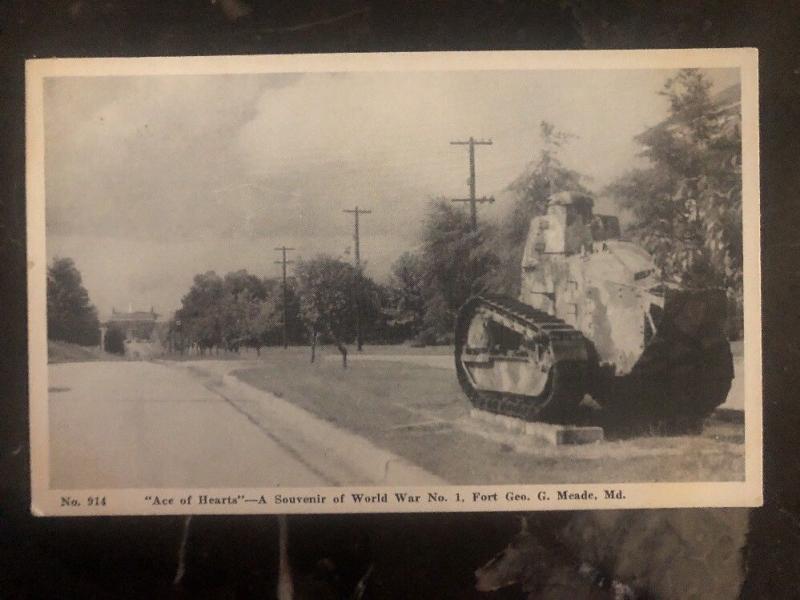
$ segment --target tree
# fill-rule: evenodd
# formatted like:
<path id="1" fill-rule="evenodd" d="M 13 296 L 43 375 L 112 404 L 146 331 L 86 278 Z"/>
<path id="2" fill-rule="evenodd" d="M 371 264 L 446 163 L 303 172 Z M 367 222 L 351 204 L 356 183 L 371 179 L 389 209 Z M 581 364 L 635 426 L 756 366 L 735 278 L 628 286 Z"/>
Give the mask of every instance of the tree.
<path id="1" fill-rule="evenodd" d="M 405 338 L 416 336 L 421 330 L 425 313 L 424 281 L 425 273 L 421 256 L 416 253 L 404 252 L 392 265 L 389 285 L 387 290 L 391 316 L 391 325 L 403 332 Z"/>
<path id="2" fill-rule="evenodd" d="M 104 350 L 109 353 L 124 355 L 125 353 L 125 332 L 120 328 L 116 326 L 110 326 L 107 330 L 104 341 Z"/>
<path id="3" fill-rule="evenodd" d="M 610 186 L 609 191 L 634 217 L 628 232 L 651 253 L 665 277 L 693 287 L 725 286 L 733 303 L 740 304 L 742 292 L 741 153 L 740 115 L 738 107 L 722 106 L 710 96 L 711 83 L 703 73 L 695 69 L 685 69 L 666 81 L 660 93 L 669 100 L 669 116 L 665 121 L 637 136 L 636 140 L 643 148 L 641 154 L 650 162 L 649 167 L 630 171 Z"/>
<path id="4" fill-rule="evenodd" d="M 251 336 L 248 345 L 255 347 L 258 355 L 260 356 L 261 347 L 275 345 L 281 343 L 283 314 L 281 300 L 276 295 L 270 295 L 267 300 L 257 305 L 249 316 L 248 331 Z"/>
<path id="5" fill-rule="evenodd" d="M 512 182 L 507 188 L 516 194 L 514 211 L 527 217 L 523 221 L 526 226 L 531 217 L 545 214 L 549 197 L 553 194 L 562 191 L 587 191 L 583 184 L 584 176 L 564 165 L 559 156 L 561 149 L 571 141 L 577 139 L 577 135 L 557 129 L 554 124 L 541 120 L 539 129 L 542 148 L 538 157 L 528 165 L 525 171 Z M 511 216 L 507 221 L 512 223 L 517 221 Z M 525 226 L 522 237 L 528 232 Z"/>
<path id="6" fill-rule="evenodd" d="M 238 351 L 242 345 L 256 347 L 260 354 L 261 341 L 253 331 L 253 323 L 267 297 L 267 290 L 264 281 L 244 270 L 240 270 L 225 274 L 222 283 L 222 295 L 219 299 L 220 303 L 221 334 L 223 346 L 228 350 Z"/>
<path id="7" fill-rule="evenodd" d="M 223 280 L 212 270 L 194 277 L 193 285 L 189 292 L 182 298 L 182 307 L 175 313 L 175 318 L 180 324 L 182 336 L 190 344 L 197 344 L 201 352 L 217 347 L 223 342 L 223 299 L 225 292 Z"/>
<path id="8" fill-rule="evenodd" d="M 266 300 L 255 304 L 251 307 L 247 324 L 247 345 L 254 347 L 259 355 L 261 346 L 273 346 L 283 344 L 283 320 L 287 318 L 287 335 L 289 343 L 303 341 L 302 321 L 300 314 L 300 308 L 299 299 L 296 292 L 296 280 L 292 277 L 288 277 L 286 283 L 287 309 L 284 313 L 284 305 L 283 283 L 277 279 L 264 279 L 263 284 L 266 291 Z"/>
<path id="9" fill-rule="evenodd" d="M 98 345 L 100 341 L 100 327 L 96 309 L 90 302 L 88 292 L 82 284 L 82 277 L 71 258 L 54 258 L 47 275 L 47 319 L 49 339 L 59 340 L 86 346 Z"/>
<path id="10" fill-rule="evenodd" d="M 243 270 L 238 270 L 221 277 L 212 271 L 196 275 L 191 288 L 182 300 L 182 305 L 170 322 L 167 335 L 173 348 L 182 352 L 187 346 L 196 345 L 202 353 L 210 349 L 222 347 L 229 351 L 239 351 L 242 346 L 255 348 L 258 354 L 263 346 L 282 342 L 283 320 L 283 291 L 281 283 L 275 279 L 262 279 Z M 299 341 L 303 338 L 296 286 L 294 278 L 287 278 L 289 340 Z"/>
<path id="11" fill-rule="evenodd" d="M 504 220 L 491 241 L 499 260 L 499 267 L 490 278 L 490 286 L 498 292 L 514 296 L 519 295 L 521 280 L 520 272 L 522 258 L 530 221 L 533 217 L 545 214 L 549 198 L 552 194 L 563 191 L 589 192 L 583 184 L 585 177 L 578 172 L 567 167 L 560 159 L 560 153 L 563 147 L 578 136 L 559 130 L 551 122 L 543 121 L 540 124 L 540 137 L 542 148 L 537 158 L 528 165 L 527 169 L 507 187 L 515 196 L 512 210 Z"/>
<path id="12" fill-rule="evenodd" d="M 283 283 L 281 279 L 277 278 L 265 280 L 268 290 L 268 298 L 267 302 L 272 308 L 271 327 L 265 335 L 264 341 L 265 345 L 279 345 L 283 343 L 283 322 L 285 317 L 287 322 L 287 337 L 289 343 L 304 343 L 306 333 L 300 311 L 300 299 L 298 293 L 298 285 L 296 277 L 287 275 L 286 284 L 286 309 L 284 313 L 284 300 Z"/>
<path id="13" fill-rule="evenodd" d="M 354 274 L 360 279 L 351 292 L 354 300 L 358 302 L 357 306 L 361 317 L 361 326 L 363 339 L 368 342 L 376 341 L 381 342 L 386 341 L 388 334 L 388 322 L 390 318 L 385 309 L 389 304 L 389 296 L 385 287 L 378 284 L 371 278 L 365 275 L 363 265 L 361 271 Z"/>
<path id="14" fill-rule="evenodd" d="M 473 231 L 468 214 L 445 199 L 437 199 L 430 203 L 422 234 L 421 267 L 423 271 L 425 315 L 421 342 L 430 343 L 448 342 L 452 340 L 456 312 L 469 297 L 486 289 L 486 278 L 497 266 L 497 258 L 486 241 L 492 237 L 492 226 L 480 223 L 477 231 Z"/>
<path id="15" fill-rule="evenodd" d="M 320 255 L 312 259 L 298 262 L 295 269 L 300 299 L 300 310 L 301 316 L 310 333 L 311 361 L 315 359 L 316 342 L 319 335 L 328 336 L 341 353 L 343 368 L 347 367 L 347 350 L 345 344 L 353 341 L 355 333 L 355 321 L 354 280 L 360 275 L 360 284 L 357 288 L 361 295 L 358 302 L 362 311 L 362 326 L 368 328 L 379 309 L 376 305 L 375 284 L 362 273 L 358 274 L 352 265 L 326 255 Z"/>

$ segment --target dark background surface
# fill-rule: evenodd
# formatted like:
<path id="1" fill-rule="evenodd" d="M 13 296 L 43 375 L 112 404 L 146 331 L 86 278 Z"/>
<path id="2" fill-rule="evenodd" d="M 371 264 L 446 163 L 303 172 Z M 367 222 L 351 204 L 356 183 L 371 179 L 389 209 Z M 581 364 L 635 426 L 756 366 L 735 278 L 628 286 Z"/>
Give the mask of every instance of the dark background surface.
<path id="1" fill-rule="evenodd" d="M 3 597 L 273 597 L 277 561 L 276 520 L 272 517 L 200 517 L 193 519 L 184 586 L 171 586 L 182 525 L 181 518 L 33 519 L 29 514 L 24 200 L 24 59 L 29 57 L 126 56 L 408 50 L 547 49 L 754 46 L 760 50 L 762 259 L 764 330 L 765 507 L 751 512 L 751 528 L 745 553 L 747 576 L 743 597 L 797 598 L 800 526 L 800 471 L 796 440 L 800 434 L 797 385 L 800 350 L 797 309 L 800 287 L 798 196 L 800 165 L 800 6 L 797 2 L 661 1 L 595 2 L 572 0 L 546 2 L 478 1 L 340 1 L 249 2 L 251 13 L 237 17 L 242 4 L 234 0 L 103 0 L 60 2 L 13 0 L 0 3 L 0 242 L 3 352 L 0 367 L 0 592 Z M 369 598 L 462 598 L 474 595 L 472 571 L 506 543 L 517 527 L 513 514 L 469 515 L 392 515 L 290 518 L 292 554 L 297 572 L 314 572 L 316 562 L 327 557 L 336 561 L 338 576 L 349 586 L 372 561 L 376 567 Z"/>

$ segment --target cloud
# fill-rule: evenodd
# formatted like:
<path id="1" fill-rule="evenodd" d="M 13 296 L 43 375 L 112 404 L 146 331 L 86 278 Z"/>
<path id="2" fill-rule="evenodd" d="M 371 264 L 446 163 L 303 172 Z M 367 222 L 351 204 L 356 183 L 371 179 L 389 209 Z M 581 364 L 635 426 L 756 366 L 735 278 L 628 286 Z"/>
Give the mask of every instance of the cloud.
<path id="1" fill-rule="evenodd" d="M 47 234 L 49 255 L 71 256 L 87 268 L 87 286 L 101 309 L 109 303 L 176 307 L 196 271 L 247 268 L 260 274 L 271 273 L 274 246 L 285 244 L 298 248 L 298 255 L 309 257 L 321 251 L 338 256 L 352 243 L 353 217 L 341 211 L 356 205 L 374 210 L 362 219 L 362 253 L 372 275 L 385 275 L 394 259 L 416 243 L 429 198 L 467 196 L 468 155 L 465 146 L 451 146 L 448 142 L 469 137 L 492 138 L 495 144 L 476 149 L 478 195 L 494 194 L 499 202 L 480 208 L 481 218 L 494 219 L 507 211 L 510 200 L 504 190 L 540 152 L 539 123 L 544 119 L 580 137 L 563 150 L 563 162 L 592 177 L 598 189 L 635 163 L 638 149 L 632 137 L 666 116 L 666 100 L 656 95 L 671 71 L 586 71 L 362 73 L 61 78 L 47 80 L 45 90 Z M 714 77 L 723 86 L 736 81 L 736 72 L 715 72 Z"/>
<path id="2" fill-rule="evenodd" d="M 242 178 L 237 156 L 231 151 L 231 143 L 240 127 L 254 116 L 253 103 L 265 87 L 263 81 L 256 77 L 210 76 L 184 76 L 180 77 L 115 77 L 50 79 L 45 90 L 47 230 L 55 232 L 110 234 L 144 238 L 171 236 L 184 237 L 198 231 L 216 228 L 223 210 L 205 210 L 207 189 Z"/>

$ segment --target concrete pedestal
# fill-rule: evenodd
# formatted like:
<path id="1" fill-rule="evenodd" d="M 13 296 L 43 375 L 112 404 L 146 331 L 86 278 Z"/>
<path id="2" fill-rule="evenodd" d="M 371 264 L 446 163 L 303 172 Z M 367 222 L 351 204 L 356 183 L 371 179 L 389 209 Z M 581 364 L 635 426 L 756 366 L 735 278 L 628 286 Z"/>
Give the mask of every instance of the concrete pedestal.
<path id="1" fill-rule="evenodd" d="M 560 425 L 538 422 L 527 422 L 517 418 L 500 415 L 476 409 L 471 409 L 470 414 L 472 418 L 496 425 L 515 433 L 532 436 L 543 440 L 555 445 L 573 445 L 594 443 L 604 440 L 604 432 L 601 427 L 593 426 L 580 426 Z"/>

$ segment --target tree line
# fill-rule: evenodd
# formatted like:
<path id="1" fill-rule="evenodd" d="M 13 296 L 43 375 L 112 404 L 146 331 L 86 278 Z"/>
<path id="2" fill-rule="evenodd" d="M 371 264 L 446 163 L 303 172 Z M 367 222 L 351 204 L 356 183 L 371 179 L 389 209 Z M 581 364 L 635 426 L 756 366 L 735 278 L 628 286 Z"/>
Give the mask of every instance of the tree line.
<path id="1" fill-rule="evenodd" d="M 514 201 L 503 220 L 482 219 L 473 231 L 468 212 L 443 198 L 430 199 L 416 249 L 404 253 L 393 263 L 388 281 L 380 284 L 348 262 L 324 254 L 298 262 L 287 284 L 285 309 L 288 341 L 293 344 L 323 342 L 336 344 L 346 361 L 346 345 L 354 341 L 358 310 L 365 342 L 390 343 L 413 340 L 420 344 L 451 343 L 456 311 L 470 295 L 488 291 L 516 296 L 519 292 L 521 258 L 531 218 L 545 213 L 549 196 L 562 190 L 588 193 L 586 176 L 562 163 L 562 149 L 577 138 L 547 122 L 540 123 L 540 152 L 521 174 L 507 186 Z M 646 166 L 625 173 L 600 193 L 612 198 L 629 216 L 625 235 L 650 252 L 665 278 L 692 287 L 723 287 L 729 292 L 731 338 L 740 337 L 742 309 L 741 136 L 739 111 L 711 97 L 711 82 L 699 70 L 685 69 L 667 80 L 659 94 L 668 99 L 668 118 L 636 137 Z M 284 296 L 281 281 L 238 270 L 221 276 L 212 271 L 196 275 L 192 286 L 163 332 L 165 344 L 177 352 L 194 346 L 201 354 L 217 349 L 262 348 L 283 342 Z M 89 332 L 96 324 L 96 313 L 84 306 L 66 319 L 63 294 L 52 292 L 48 278 L 48 316 L 52 334 L 64 335 L 64 327 L 83 344 L 95 339 Z M 51 272 L 52 279 L 76 278 L 69 265 L 61 264 Z"/>
<path id="2" fill-rule="evenodd" d="M 182 304 L 168 324 L 167 344 L 172 350 L 183 352 L 193 347 L 201 354 L 218 350 L 237 351 L 242 348 L 253 348 L 260 354 L 262 347 L 282 344 L 284 340 L 284 317 L 286 324 L 286 341 L 292 344 L 327 341 L 341 347 L 354 341 L 357 306 L 369 341 L 389 341 L 402 338 L 402 328 L 393 326 L 390 314 L 382 310 L 387 304 L 388 287 L 380 285 L 348 263 L 326 255 L 320 255 L 308 260 L 298 260 L 293 276 L 287 277 L 285 294 L 282 281 L 276 278 L 261 278 L 244 270 L 234 271 L 221 276 L 212 271 L 196 275 L 189 291 L 182 299 Z"/>

